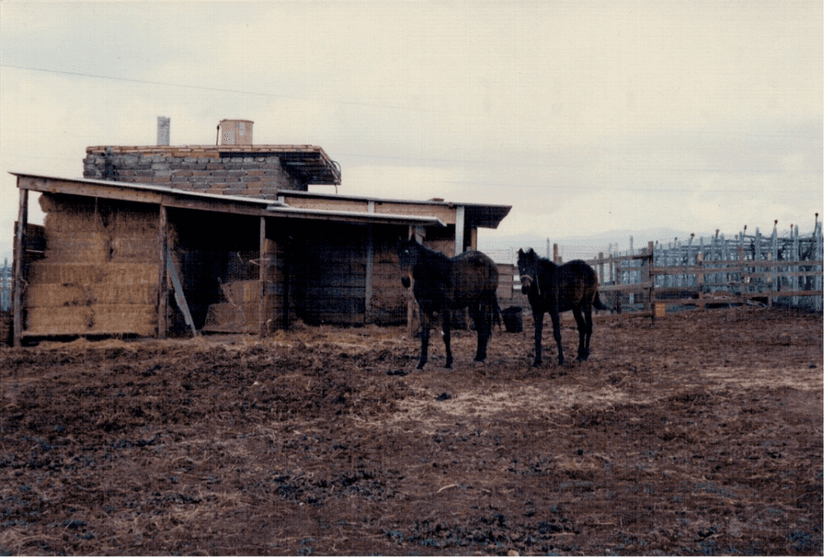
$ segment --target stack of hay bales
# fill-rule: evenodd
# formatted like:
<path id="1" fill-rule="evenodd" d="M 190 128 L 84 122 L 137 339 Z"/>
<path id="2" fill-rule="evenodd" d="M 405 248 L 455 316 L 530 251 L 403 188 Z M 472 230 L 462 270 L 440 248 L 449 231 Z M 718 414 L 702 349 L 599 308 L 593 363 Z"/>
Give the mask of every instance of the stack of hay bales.
<path id="1" fill-rule="evenodd" d="M 256 280 L 239 280 L 222 284 L 221 287 L 227 302 L 216 303 L 209 305 L 204 330 L 214 332 L 254 333 L 258 331 L 260 314 L 259 301 L 260 282 Z"/>
<path id="2" fill-rule="evenodd" d="M 44 259 L 31 264 L 26 292 L 26 332 L 35 335 L 109 335 L 134 334 L 144 336 L 154 335 L 157 327 L 158 265 L 158 212 L 135 205 L 118 205 L 100 206 L 94 202 L 80 202 L 76 199 L 42 193 L 40 201 L 45 217 L 46 252 Z"/>

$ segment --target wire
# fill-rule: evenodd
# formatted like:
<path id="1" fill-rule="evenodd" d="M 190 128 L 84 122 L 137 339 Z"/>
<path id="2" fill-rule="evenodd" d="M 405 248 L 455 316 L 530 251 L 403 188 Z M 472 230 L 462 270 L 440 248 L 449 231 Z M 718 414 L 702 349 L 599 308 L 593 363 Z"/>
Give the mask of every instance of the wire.
<path id="1" fill-rule="evenodd" d="M 242 90 L 229 89 L 164 82 L 107 76 L 78 72 L 73 72 L 21 66 L 0 63 L 0 67 L 81 77 L 142 84 L 184 88 L 225 93 L 238 94 L 309 101 L 334 104 L 361 106 L 394 110 L 429 113 L 439 113 L 443 111 L 405 107 L 372 103 L 294 96 L 272 93 L 266 93 Z"/>

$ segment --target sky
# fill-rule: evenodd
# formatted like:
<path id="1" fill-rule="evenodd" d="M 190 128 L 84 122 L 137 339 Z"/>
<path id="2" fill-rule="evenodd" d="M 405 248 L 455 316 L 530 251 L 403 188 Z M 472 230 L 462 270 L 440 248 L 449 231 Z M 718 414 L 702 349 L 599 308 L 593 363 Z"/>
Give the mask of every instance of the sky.
<path id="1" fill-rule="evenodd" d="M 87 145 L 155 145 L 157 116 L 170 117 L 172 145 L 215 144 L 215 127 L 222 118 L 254 120 L 254 144 L 317 144 L 343 168 L 338 194 L 421 200 L 438 197 L 457 202 L 512 205 L 512 210 L 497 230 L 480 229 L 480 244 L 515 243 L 528 236 L 556 239 L 624 231 L 668 229 L 702 235 L 760 229 L 768 235 L 777 219 L 782 233 L 793 222 L 806 234 L 813 230 L 815 213 L 823 214 L 824 15 L 822 1 L 657 0 L 504 2 L 464 1 L 98 2 L 1 0 L 0 5 L 0 232 L 0 258 L 10 258 L 19 197 L 12 171 L 80 178 Z M 30 221 L 43 222 L 36 201 L 30 200 Z M 310 190 L 334 193 L 333 185 Z"/>

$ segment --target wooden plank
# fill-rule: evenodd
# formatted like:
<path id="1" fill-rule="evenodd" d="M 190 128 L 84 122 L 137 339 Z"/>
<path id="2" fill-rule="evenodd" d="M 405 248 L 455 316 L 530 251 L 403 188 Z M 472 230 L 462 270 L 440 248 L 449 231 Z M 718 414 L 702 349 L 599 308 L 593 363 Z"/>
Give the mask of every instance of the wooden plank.
<path id="1" fill-rule="evenodd" d="M 370 314 L 372 305 L 374 274 L 374 229 L 373 225 L 368 225 L 367 238 L 365 280 L 365 312 L 367 317 Z M 370 201 L 370 208 L 373 213 L 374 203 Z"/>
<path id="2" fill-rule="evenodd" d="M 129 187 L 130 183 L 124 183 L 123 186 L 91 183 L 59 179 L 22 176 L 17 179 L 22 187 L 33 191 L 65 194 L 89 197 L 96 197 L 153 204 L 157 204 L 161 202 L 162 193 L 150 190 L 139 190 Z"/>
<path id="3" fill-rule="evenodd" d="M 159 206 L 159 221 L 158 236 L 159 252 L 158 315 L 157 338 L 166 340 L 168 332 L 167 314 L 168 312 L 167 304 L 169 295 L 167 276 L 167 254 L 168 250 L 167 231 L 168 224 L 166 207 L 163 204 Z"/>
<path id="4" fill-rule="evenodd" d="M 380 215 L 384 214 L 399 215 L 405 215 L 423 217 L 432 217 L 438 219 L 447 225 L 456 224 L 457 220 L 456 209 L 443 204 L 413 203 L 403 203 L 383 201 L 375 201 L 375 213 Z"/>
<path id="5" fill-rule="evenodd" d="M 174 297 L 176 302 L 184 316 L 186 324 L 190 327 L 193 337 L 197 337 L 198 333 L 195 327 L 193 319 L 190 313 L 188 304 L 184 295 L 183 288 L 180 280 L 178 271 L 168 246 L 167 255 L 167 270 L 174 288 Z"/>
<path id="6" fill-rule="evenodd" d="M 266 221 L 264 216 L 260 217 L 259 238 L 259 287 L 258 291 L 259 313 L 259 337 L 264 338 L 267 333 L 267 322 L 265 310 L 265 286 L 267 279 L 268 254 L 266 252 Z"/>
<path id="7" fill-rule="evenodd" d="M 645 290 L 653 287 L 653 282 L 646 283 L 648 284 L 640 283 L 635 283 L 627 285 L 609 285 L 599 286 L 599 293 L 608 292 L 620 292 L 624 293 L 637 292 L 642 292 Z"/>
<path id="8" fill-rule="evenodd" d="M 19 207 L 17 225 L 15 233 L 13 258 L 14 262 L 13 295 L 13 346 L 17 347 L 21 346 L 23 330 L 23 307 L 22 294 L 24 282 L 24 268 L 23 263 L 26 244 L 25 234 L 28 216 L 28 190 L 22 186 L 20 177 L 18 178 L 19 198 Z"/>

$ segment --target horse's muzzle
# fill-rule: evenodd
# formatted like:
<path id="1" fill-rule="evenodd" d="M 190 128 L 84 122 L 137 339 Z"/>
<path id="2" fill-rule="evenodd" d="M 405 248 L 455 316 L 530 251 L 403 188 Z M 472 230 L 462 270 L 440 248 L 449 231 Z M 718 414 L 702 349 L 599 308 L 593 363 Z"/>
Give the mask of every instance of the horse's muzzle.
<path id="1" fill-rule="evenodd" d="M 411 284 L 410 279 L 408 276 L 402 276 L 401 278 L 401 282 L 404 288 L 408 289 L 409 288 Z"/>
<path id="2" fill-rule="evenodd" d="M 522 294 L 527 295 L 529 294 L 532 282 L 531 277 L 525 275 L 520 277 L 521 286 L 521 290 Z"/>

